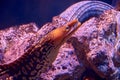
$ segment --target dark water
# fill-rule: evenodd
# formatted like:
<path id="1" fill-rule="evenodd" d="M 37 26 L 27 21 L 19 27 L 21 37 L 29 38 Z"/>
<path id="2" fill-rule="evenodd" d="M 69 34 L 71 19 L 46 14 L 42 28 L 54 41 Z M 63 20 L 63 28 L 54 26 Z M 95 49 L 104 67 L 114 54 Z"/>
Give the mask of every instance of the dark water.
<path id="1" fill-rule="evenodd" d="M 112 3 L 112 4 L 115 8 L 115 9 L 120 11 L 120 0 L 113 0 Z"/>
<path id="2" fill-rule="evenodd" d="M 17 25 L 24 24 L 32 22 L 34 22 L 40 26 L 41 26 L 47 22 L 51 22 L 53 16 L 55 16 L 61 13 L 62 12 L 71 5 L 77 2 L 82 1 L 80 0 L 0 0 L 0 29 L 1 29 L 12 26 Z M 110 4 L 112 3 L 112 0 L 101 0 L 103 1 Z"/>

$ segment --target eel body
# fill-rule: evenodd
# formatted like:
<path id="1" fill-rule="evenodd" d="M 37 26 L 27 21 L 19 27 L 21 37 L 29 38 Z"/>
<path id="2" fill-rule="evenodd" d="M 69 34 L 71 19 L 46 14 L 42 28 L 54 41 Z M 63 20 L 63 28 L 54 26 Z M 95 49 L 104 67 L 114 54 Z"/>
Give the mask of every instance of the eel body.
<path id="1" fill-rule="evenodd" d="M 58 53 L 58 51 L 61 45 L 68 39 L 69 39 L 69 38 L 80 26 L 81 25 L 79 21 L 78 23 L 78 20 L 72 20 L 72 21 L 68 23 L 63 26 L 52 31 L 45 36 L 36 44 L 30 47 L 26 52 L 26 53 L 16 60 L 15 61 L 8 64 L 4 64 L 0 65 L 0 80 L 35 80 L 39 77 L 41 73 L 45 71 L 52 63 L 56 58 L 56 57 Z"/>
<path id="2" fill-rule="evenodd" d="M 68 21 L 72 20 L 76 18 L 79 19 L 80 22 L 82 23 L 89 19 L 89 18 L 94 17 L 99 17 L 99 15 L 101 15 L 104 11 L 112 9 L 114 9 L 112 6 L 106 3 L 99 1 L 83 1 L 79 2 L 75 4 L 74 4 L 70 7 L 66 9 L 63 13 L 60 14 L 60 17 L 64 18 Z"/>

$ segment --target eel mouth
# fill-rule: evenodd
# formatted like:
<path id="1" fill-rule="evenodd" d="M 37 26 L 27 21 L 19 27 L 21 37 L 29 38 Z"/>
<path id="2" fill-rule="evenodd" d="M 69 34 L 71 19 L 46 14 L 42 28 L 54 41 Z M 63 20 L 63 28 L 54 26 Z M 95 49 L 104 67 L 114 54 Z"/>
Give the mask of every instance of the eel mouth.
<path id="1" fill-rule="evenodd" d="M 80 29 L 81 24 L 78 20 L 77 18 L 76 20 L 74 20 L 70 22 L 65 25 L 66 26 L 66 30 L 68 30 L 66 34 L 64 36 L 61 41 L 58 45 L 58 47 L 61 47 L 59 46 L 65 43 L 63 42 L 66 42 L 78 29 L 79 27 Z"/>
<path id="2" fill-rule="evenodd" d="M 63 39 L 63 41 L 65 41 L 69 39 L 72 35 L 73 34 L 77 31 L 78 28 L 80 28 L 81 24 L 78 20 L 77 18 L 76 20 L 74 20 L 68 23 L 66 29 L 69 29 L 68 33 L 67 33 Z"/>

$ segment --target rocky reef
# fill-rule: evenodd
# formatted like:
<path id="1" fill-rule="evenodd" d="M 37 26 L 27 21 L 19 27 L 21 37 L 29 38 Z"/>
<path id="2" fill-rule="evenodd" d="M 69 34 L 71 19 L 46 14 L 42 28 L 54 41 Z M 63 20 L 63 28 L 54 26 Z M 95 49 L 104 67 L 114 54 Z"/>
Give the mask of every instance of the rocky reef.
<path id="1" fill-rule="evenodd" d="M 119 58 L 119 21 L 120 15 L 118 11 L 112 10 L 108 10 L 110 11 L 106 11 L 98 18 L 93 17 L 84 23 L 83 23 L 81 28 L 79 28 L 79 30 L 75 32 L 75 33 L 63 46 L 65 47 L 61 47 L 58 57 L 54 63 L 53 64 L 54 68 L 55 68 L 54 70 L 50 69 L 48 72 L 44 73 L 41 75 L 43 79 L 47 80 L 51 79 L 63 80 L 76 80 L 81 79 L 82 76 L 85 70 L 87 70 L 91 69 L 95 71 L 94 75 L 95 74 L 99 74 L 98 75 L 91 77 L 94 78 L 96 80 L 108 79 L 109 80 L 119 80 Z M 95 77 L 99 75 L 101 78 Z M 66 65 L 66 66 L 64 69 L 63 66 Z M 59 64 L 55 64 L 58 63 L 59 61 Z M 72 52 L 72 54 L 69 53 Z M 70 47 L 67 46 L 69 45 Z M 58 67 L 59 65 L 59 69 Z M 71 67 L 71 71 L 70 69 Z M 60 76 L 61 74 L 61 78 Z M 92 78 L 91 80 L 93 80 Z M 65 56 L 62 56 L 63 55 Z M 68 57 L 69 56 L 71 57 Z M 59 76 L 59 79 L 58 78 Z"/>
<path id="2" fill-rule="evenodd" d="M 39 79 L 37 80 L 86 80 L 88 77 L 88 80 L 120 80 L 120 45 L 119 47 L 120 41 L 120 12 L 112 9 L 113 10 L 108 10 L 106 11 L 98 17 L 93 17 L 83 23 L 81 27 L 77 30 L 67 42 L 63 44 L 59 50 L 59 53 L 56 59 L 46 72 L 41 74 Z M 3 30 L 0 31 L 0 64 L 9 63 L 17 59 L 22 55 L 24 55 L 24 52 L 32 45 L 38 42 L 41 38 L 52 30 L 59 27 L 68 22 L 67 20 L 59 16 L 55 16 L 57 17 L 54 17 L 52 23 L 48 23 L 44 25 L 41 29 L 38 29 L 37 25 L 34 23 L 27 24 L 21 25 L 17 27 L 13 27 Z"/>

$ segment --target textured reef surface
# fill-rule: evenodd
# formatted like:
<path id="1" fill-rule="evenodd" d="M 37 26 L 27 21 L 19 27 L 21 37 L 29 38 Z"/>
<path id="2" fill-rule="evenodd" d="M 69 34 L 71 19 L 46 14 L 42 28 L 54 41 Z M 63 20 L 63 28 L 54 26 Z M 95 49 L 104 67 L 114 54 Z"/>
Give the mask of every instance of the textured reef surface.
<path id="1" fill-rule="evenodd" d="M 118 11 L 112 10 L 108 10 L 110 11 L 106 11 L 98 18 L 93 17 L 84 23 L 83 23 L 81 28 L 78 29 L 75 33 L 61 48 L 58 56 L 56 60 L 53 64 L 53 67 L 55 68 L 51 68 L 48 72 L 41 74 L 42 78 L 47 80 L 55 78 L 57 80 L 63 80 L 68 79 L 72 80 L 81 79 L 82 75 L 84 75 L 85 70 L 87 70 L 91 69 L 95 71 L 94 75 L 95 74 L 99 74 L 95 76 L 94 76 L 90 75 L 93 77 L 93 79 L 98 80 L 98 75 L 100 76 L 99 80 L 105 79 L 105 78 L 109 80 L 118 80 L 120 79 L 119 62 L 119 26 L 120 28 L 119 23 L 120 14 Z"/>
<path id="2" fill-rule="evenodd" d="M 112 9 L 113 10 L 108 10 L 106 11 L 98 17 L 93 17 L 86 21 L 82 24 L 81 28 L 78 29 L 67 42 L 63 44 L 59 50 L 58 56 L 51 66 L 50 66 L 46 72 L 41 74 L 39 79 L 42 80 L 84 80 L 88 78 L 91 80 L 102 80 L 106 79 L 111 80 L 120 80 L 120 45 L 119 47 L 120 41 L 120 12 Z M 60 16 L 56 16 L 55 18 L 54 16 L 52 23 L 48 23 L 44 25 L 41 29 L 38 29 L 37 25 L 34 23 L 27 24 L 21 25 L 17 27 L 13 27 L 3 30 L 0 31 L 0 64 L 8 63 L 12 62 L 17 59 L 22 55 L 24 55 L 24 52 L 32 45 L 38 42 L 41 38 L 52 30 L 59 27 L 64 24 L 68 22 L 68 21 Z"/>

